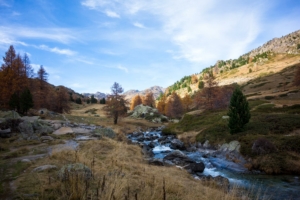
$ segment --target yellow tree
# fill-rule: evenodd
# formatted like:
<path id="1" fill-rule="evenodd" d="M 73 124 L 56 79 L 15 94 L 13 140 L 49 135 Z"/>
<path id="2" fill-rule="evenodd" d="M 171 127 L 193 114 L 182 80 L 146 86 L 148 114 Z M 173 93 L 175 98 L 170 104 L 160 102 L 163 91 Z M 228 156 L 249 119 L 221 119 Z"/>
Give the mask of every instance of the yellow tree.
<path id="1" fill-rule="evenodd" d="M 191 105 L 193 101 L 192 101 L 191 97 L 187 94 L 182 98 L 182 104 L 184 111 L 185 112 L 189 111 Z"/>
<path id="2" fill-rule="evenodd" d="M 154 101 L 153 93 L 150 91 L 149 90 L 143 98 L 143 105 L 149 106 L 151 107 L 155 107 L 155 99 Z"/>
<path id="3" fill-rule="evenodd" d="M 166 95 L 163 95 L 160 99 L 157 104 L 157 108 L 159 112 L 165 115 L 166 111 L 165 113 L 166 103 L 166 98 L 167 100 Z"/>
<path id="4" fill-rule="evenodd" d="M 134 96 L 131 102 L 130 110 L 134 110 L 134 108 L 138 105 L 142 104 L 142 97 L 141 99 L 140 95 L 136 95 L 135 98 Z"/>
<path id="5" fill-rule="evenodd" d="M 1 107 L 8 107 L 9 102 L 12 102 L 12 100 L 15 102 L 13 107 L 15 108 L 19 108 L 18 102 L 21 94 L 25 89 L 28 85 L 28 80 L 25 71 L 25 67 L 20 55 L 16 55 L 15 48 L 11 45 L 3 58 L 3 63 L 0 70 L 0 74 L 1 79 L 0 80 L 0 103 Z"/>
<path id="6" fill-rule="evenodd" d="M 168 99 L 166 105 L 166 114 L 168 117 L 175 118 L 180 118 L 182 116 L 183 112 L 183 108 L 182 103 L 180 97 L 176 94 L 178 93 L 173 92 L 169 98 Z"/>

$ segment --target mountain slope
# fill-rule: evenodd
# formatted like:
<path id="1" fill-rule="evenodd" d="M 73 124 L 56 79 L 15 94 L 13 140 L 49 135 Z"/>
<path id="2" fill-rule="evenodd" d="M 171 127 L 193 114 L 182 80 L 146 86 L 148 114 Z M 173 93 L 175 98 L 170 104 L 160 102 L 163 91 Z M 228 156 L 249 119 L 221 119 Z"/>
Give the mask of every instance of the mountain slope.
<path id="1" fill-rule="evenodd" d="M 157 99 L 158 98 L 160 94 L 165 92 L 165 88 L 158 86 L 155 86 L 151 87 L 147 89 L 141 91 L 137 90 L 129 90 L 123 93 L 123 95 L 127 96 L 125 98 L 130 101 L 131 101 L 131 100 L 134 96 L 139 95 L 144 96 L 148 91 L 153 93 L 155 99 Z"/>

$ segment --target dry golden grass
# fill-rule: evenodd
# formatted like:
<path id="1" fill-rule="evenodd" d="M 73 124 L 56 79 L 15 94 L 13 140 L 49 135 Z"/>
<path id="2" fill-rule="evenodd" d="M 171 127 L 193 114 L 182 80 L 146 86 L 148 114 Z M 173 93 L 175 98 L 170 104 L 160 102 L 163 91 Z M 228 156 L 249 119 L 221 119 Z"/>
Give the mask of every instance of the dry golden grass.
<path id="1" fill-rule="evenodd" d="M 69 150 L 55 152 L 50 156 L 31 165 L 16 183 L 19 196 L 24 198 L 24 194 L 37 194 L 36 199 L 88 199 L 127 199 L 152 200 L 164 199 L 164 194 L 168 200 L 174 199 L 175 200 L 198 199 L 217 200 L 222 199 L 226 200 L 239 199 L 236 195 L 238 190 L 227 193 L 220 189 L 217 189 L 213 184 L 206 186 L 200 181 L 193 179 L 192 176 L 185 171 L 175 167 L 161 167 L 149 165 L 145 162 L 139 146 L 127 144 L 108 139 L 96 141 L 91 141 L 81 144 L 79 151 Z M 66 181 L 62 181 L 57 178 L 57 170 L 53 171 L 36 173 L 31 172 L 32 169 L 38 166 L 46 164 L 50 164 L 57 165 L 59 170 L 64 164 L 77 163 L 83 163 L 92 169 L 94 178 L 90 179 L 87 182 L 84 177 L 79 176 L 74 176 Z"/>

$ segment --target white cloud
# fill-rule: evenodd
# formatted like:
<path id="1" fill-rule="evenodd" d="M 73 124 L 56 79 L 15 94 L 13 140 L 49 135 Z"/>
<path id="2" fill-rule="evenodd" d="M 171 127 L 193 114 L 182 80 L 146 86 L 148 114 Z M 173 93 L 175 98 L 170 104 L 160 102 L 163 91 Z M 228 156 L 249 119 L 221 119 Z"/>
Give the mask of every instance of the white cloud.
<path id="1" fill-rule="evenodd" d="M 18 12 L 14 11 L 12 14 L 12 16 L 17 16 L 22 15 Z"/>
<path id="2" fill-rule="evenodd" d="M 13 40 L 20 40 L 20 38 L 27 38 L 42 39 L 46 39 L 59 42 L 64 44 L 69 43 L 74 40 L 78 40 L 74 33 L 77 31 L 71 31 L 70 29 L 60 28 L 31 28 L 19 26 L 14 26 L 8 27 L 4 26 L 0 26 L 0 35 L 4 35 L 5 37 L 10 39 Z M 17 38 L 19 39 L 14 39 Z"/>
<path id="3" fill-rule="evenodd" d="M 114 18 L 120 18 L 120 16 L 115 12 L 108 10 L 107 9 L 104 13 L 109 17 Z"/>
<path id="4" fill-rule="evenodd" d="M 144 25 L 138 22 L 136 22 L 132 24 L 135 25 L 133 26 L 140 28 L 144 28 L 142 29 L 146 28 Z"/>
<path id="5" fill-rule="evenodd" d="M 128 69 L 125 67 L 121 65 L 119 65 L 118 64 L 117 69 L 119 69 L 127 73 L 128 73 Z"/>
<path id="6" fill-rule="evenodd" d="M 63 55 L 66 55 L 71 56 L 76 54 L 76 52 L 68 49 L 60 49 L 56 47 L 52 48 L 51 48 L 46 45 L 42 45 L 38 46 L 35 46 L 36 48 L 44 50 L 55 53 Z"/>
<path id="7" fill-rule="evenodd" d="M 84 0 L 81 4 L 91 9 L 102 10 L 106 10 L 113 9 L 131 19 L 137 19 L 144 14 L 150 15 L 155 20 L 159 22 L 160 26 L 156 28 L 160 33 L 170 40 L 178 48 L 174 50 L 173 57 L 176 59 L 184 59 L 193 62 L 213 62 L 219 59 L 226 59 L 236 57 L 248 51 L 249 45 L 255 41 L 262 30 L 264 26 L 261 17 L 268 9 L 267 2 L 262 3 L 261 1 L 255 0 L 251 2 L 243 3 L 237 0 L 219 1 L 215 0 L 207 1 L 181 0 L 173 1 L 175 0 L 154 0 L 150 1 L 146 0 L 129 0 L 125 1 L 113 0 Z M 140 28 L 146 28 L 143 24 L 136 22 L 133 25 Z"/>

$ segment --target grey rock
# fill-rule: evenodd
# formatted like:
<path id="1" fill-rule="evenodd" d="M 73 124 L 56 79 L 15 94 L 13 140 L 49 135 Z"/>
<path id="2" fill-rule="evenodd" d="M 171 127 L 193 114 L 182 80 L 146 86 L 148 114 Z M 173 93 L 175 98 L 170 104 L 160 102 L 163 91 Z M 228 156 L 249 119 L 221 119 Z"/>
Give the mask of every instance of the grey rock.
<path id="1" fill-rule="evenodd" d="M 21 162 L 26 163 L 31 163 L 31 160 L 27 159 L 22 159 Z"/>
<path id="2" fill-rule="evenodd" d="M 31 123 L 27 121 L 24 121 L 20 123 L 18 127 L 20 132 L 21 132 L 22 138 L 26 140 L 37 140 L 38 138 L 36 134 L 34 134 L 34 130 Z"/>
<path id="3" fill-rule="evenodd" d="M 49 171 L 56 169 L 57 169 L 57 166 L 53 165 L 42 165 L 44 166 L 40 166 L 33 169 L 32 172 L 36 172 Z"/>
<path id="4" fill-rule="evenodd" d="M 180 139 L 174 139 L 171 141 L 170 148 L 174 149 L 185 150 L 186 149 L 184 143 L 179 140 Z"/>
<path id="5" fill-rule="evenodd" d="M 203 148 L 210 148 L 211 147 L 208 140 L 207 139 L 203 145 Z"/>
<path id="6" fill-rule="evenodd" d="M 115 132 L 110 128 L 98 128 L 94 130 L 93 129 L 93 133 L 92 131 L 93 136 L 103 138 L 101 137 L 105 137 L 114 138 L 116 136 Z"/>
<path id="7" fill-rule="evenodd" d="M 143 154 L 150 157 L 154 156 L 154 153 L 152 152 L 152 148 L 145 144 L 144 144 L 142 148 L 142 150 Z"/>
<path id="8" fill-rule="evenodd" d="M 68 127 L 61 127 L 61 128 L 53 132 L 54 135 L 59 135 L 72 134 L 73 132 L 72 128 Z"/>
<path id="9" fill-rule="evenodd" d="M 198 163 L 191 163 L 187 166 L 184 168 L 191 170 L 192 173 L 202 173 L 204 171 L 205 167 L 204 163 L 202 162 Z"/>
<path id="10" fill-rule="evenodd" d="M 76 134 L 87 134 L 92 132 L 92 131 L 87 129 L 78 127 L 79 128 L 72 128 L 73 132 Z"/>
<path id="11" fill-rule="evenodd" d="M 63 126 L 59 123 L 54 123 L 52 126 L 53 129 L 56 130 L 57 130 Z"/>
<path id="12" fill-rule="evenodd" d="M 162 159 L 157 159 L 153 158 L 148 161 L 148 162 L 150 165 L 163 166 L 164 166 L 164 163 Z"/>
<path id="13" fill-rule="evenodd" d="M 55 139 L 53 137 L 49 136 L 41 136 L 40 139 L 42 142 L 47 142 L 52 141 Z"/>
<path id="14" fill-rule="evenodd" d="M 190 164 L 190 163 L 194 163 L 194 161 L 192 160 L 186 155 L 182 152 L 178 150 L 176 150 L 172 152 L 163 158 L 164 161 L 170 161 L 176 165 L 184 166 Z"/>
<path id="15" fill-rule="evenodd" d="M 62 180 L 64 180 L 68 178 L 70 176 L 74 175 L 78 175 L 79 179 L 83 179 L 87 180 L 91 178 L 92 176 L 92 171 L 85 165 L 81 163 L 76 163 L 72 164 L 69 164 L 64 166 L 60 169 L 58 173 L 58 177 Z"/>
<path id="16" fill-rule="evenodd" d="M 20 118 L 24 121 L 30 121 L 28 122 L 33 123 L 39 119 L 40 119 L 40 116 L 24 116 Z"/>
<path id="17" fill-rule="evenodd" d="M 0 138 L 7 138 L 11 137 L 11 129 L 9 128 L 7 129 L 1 130 L 0 128 Z"/>
<path id="18" fill-rule="evenodd" d="M 11 119 L 20 119 L 20 115 L 16 112 L 12 110 L 13 111 L 0 111 L 0 118 Z"/>

